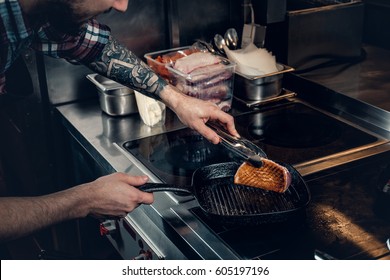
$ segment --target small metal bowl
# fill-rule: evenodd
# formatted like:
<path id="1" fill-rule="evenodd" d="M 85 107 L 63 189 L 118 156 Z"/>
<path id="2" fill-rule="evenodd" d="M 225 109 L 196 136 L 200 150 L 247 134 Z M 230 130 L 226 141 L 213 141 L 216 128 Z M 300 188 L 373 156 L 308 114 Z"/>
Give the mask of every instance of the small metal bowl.
<path id="1" fill-rule="evenodd" d="M 236 72 L 235 80 L 234 85 L 235 83 L 234 95 L 239 98 L 243 100 L 252 101 L 258 101 L 265 100 L 269 98 L 274 97 L 280 94 L 282 90 L 282 82 L 283 74 L 294 70 L 293 68 L 282 64 L 277 64 L 278 72 L 268 74 L 259 76 L 250 76 L 246 75 Z"/>
<path id="2" fill-rule="evenodd" d="M 133 89 L 128 88 L 112 80 L 98 74 L 90 74 L 86 77 L 96 86 L 99 96 L 99 100 L 102 111 L 111 116 L 122 116 L 127 115 L 138 112 L 138 110 Z"/>

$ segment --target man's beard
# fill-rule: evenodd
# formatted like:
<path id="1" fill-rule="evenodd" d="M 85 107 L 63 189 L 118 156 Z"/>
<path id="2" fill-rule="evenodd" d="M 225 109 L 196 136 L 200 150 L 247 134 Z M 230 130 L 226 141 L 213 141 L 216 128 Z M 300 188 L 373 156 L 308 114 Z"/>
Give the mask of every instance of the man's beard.
<path id="1" fill-rule="evenodd" d="M 61 32 L 71 35 L 78 35 L 80 30 L 80 26 L 84 23 L 79 19 L 86 18 L 81 14 L 75 12 L 75 6 L 72 1 L 62 0 L 55 0 L 44 3 L 44 7 L 40 7 L 40 11 L 39 12 L 41 20 L 47 21 L 56 29 Z"/>

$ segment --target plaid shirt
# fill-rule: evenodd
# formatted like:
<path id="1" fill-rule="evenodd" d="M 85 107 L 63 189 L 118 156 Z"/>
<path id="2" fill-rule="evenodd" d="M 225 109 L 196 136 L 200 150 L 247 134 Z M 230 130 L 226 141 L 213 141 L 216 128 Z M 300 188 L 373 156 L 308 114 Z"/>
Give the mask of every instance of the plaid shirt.
<path id="1" fill-rule="evenodd" d="M 57 58 L 63 58 L 84 64 L 88 64 L 94 61 L 99 57 L 105 45 L 109 41 L 110 30 L 107 26 L 99 24 L 96 20 L 90 20 L 80 28 L 80 32 L 78 36 L 72 36 L 58 32 L 48 22 L 37 29 L 33 29 L 29 24 L 26 16 L 22 11 L 18 1 L 16 0 L 0 0 L 0 71 L 0 94 L 5 91 L 5 72 L 20 54 L 24 50 L 29 47 L 46 55 Z"/>

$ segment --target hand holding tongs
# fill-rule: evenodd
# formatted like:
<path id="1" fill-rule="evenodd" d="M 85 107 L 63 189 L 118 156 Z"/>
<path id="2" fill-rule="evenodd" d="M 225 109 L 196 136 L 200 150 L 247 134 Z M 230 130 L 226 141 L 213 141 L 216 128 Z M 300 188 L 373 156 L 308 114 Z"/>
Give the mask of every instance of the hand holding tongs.
<path id="1" fill-rule="evenodd" d="M 254 166 L 257 167 L 261 167 L 263 164 L 262 159 L 267 157 L 263 150 L 248 140 L 241 137 L 240 138 L 230 135 L 220 124 L 213 122 L 207 122 L 206 124 L 212 129 L 216 132 L 221 139 L 221 144 L 225 146 L 226 148 Z"/>

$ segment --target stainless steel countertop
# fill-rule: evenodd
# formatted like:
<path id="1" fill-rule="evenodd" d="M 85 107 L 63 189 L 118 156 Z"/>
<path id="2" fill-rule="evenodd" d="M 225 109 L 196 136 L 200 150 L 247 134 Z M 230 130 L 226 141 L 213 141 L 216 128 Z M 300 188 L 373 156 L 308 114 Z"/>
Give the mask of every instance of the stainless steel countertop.
<path id="1" fill-rule="evenodd" d="M 367 55 L 365 60 L 360 63 L 349 66 L 345 64 L 326 68 L 318 69 L 309 73 L 303 74 L 302 76 L 323 85 L 340 93 L 390 112 L 390 50 L 385 49 L 369 45 L 363 45 L 363 48 Z"/>

